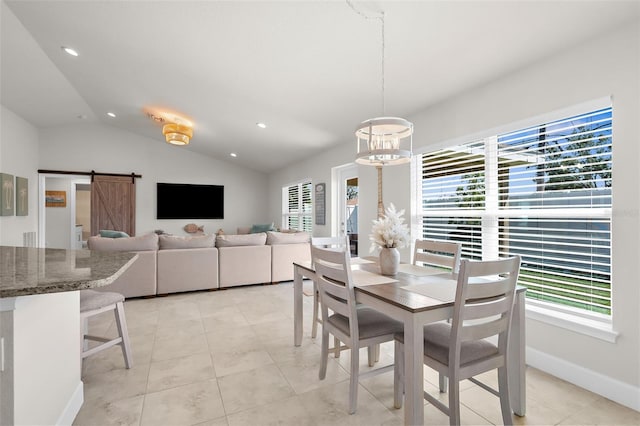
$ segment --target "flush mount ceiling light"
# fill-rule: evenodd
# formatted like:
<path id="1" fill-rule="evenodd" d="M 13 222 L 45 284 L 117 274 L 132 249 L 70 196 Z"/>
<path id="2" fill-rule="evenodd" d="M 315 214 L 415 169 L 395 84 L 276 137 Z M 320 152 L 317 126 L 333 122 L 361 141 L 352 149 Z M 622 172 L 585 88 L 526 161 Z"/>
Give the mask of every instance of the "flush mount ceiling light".
<path id="1" fill-rule="evenodd" d="M 257 127 L 261 128 L 262 129 L 266 129 L 267 125 L 266 124 L 262 122 L 258 122 L 257 124 L 256 122 Z"/>
<path id="2" fill-rule="evenodd" d="M 64 46 L 61 46 L 61 49 L 68 54 L 75 57 L 79 56 L 78 52 L 72 48 Z"/>
<path id="3" fill-rule="evenodd" d="M 107 114 L 106 115 L 112 118 L 115 118 L 116 116 L 116 114 L 112 112 L 107 112 Z"/>
<path id="4" fill-rule="evenodd" d="M 182 124 L 174 123 L 168 123 L 163 126 L 163 134 L 166 138 L 166 142 L 170 144 L 183 146 L 188 145 L 193 135 L 193 129 L 190 127 Z"/>

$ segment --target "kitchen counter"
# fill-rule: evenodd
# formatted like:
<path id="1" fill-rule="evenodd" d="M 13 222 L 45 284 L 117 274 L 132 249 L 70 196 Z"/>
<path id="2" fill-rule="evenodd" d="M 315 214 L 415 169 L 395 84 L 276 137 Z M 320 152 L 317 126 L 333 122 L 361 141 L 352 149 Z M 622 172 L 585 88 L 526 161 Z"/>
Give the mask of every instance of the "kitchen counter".
<path id="1" fill-rule="evenodd" d="M 106 286 L 119 277 L 137 258 L 138 254 L 123 252 L 96 252 L 88 250 L 73 250 L 0 246 L 0 425 L 71 424 L 83 404 L 83 384 L 81 380 L 81 330 L 79 290 Z"/>
<path id="2" fill-rule="evenodd" d="M 0 246 L 0 298 L 14 297 L 28 295 L 62 292 L 105 286 L 109 284 L 119 277 L 135 260 L 138 254 L 123 252 L 98 252 L 86 250 L 74 250 Z"/>

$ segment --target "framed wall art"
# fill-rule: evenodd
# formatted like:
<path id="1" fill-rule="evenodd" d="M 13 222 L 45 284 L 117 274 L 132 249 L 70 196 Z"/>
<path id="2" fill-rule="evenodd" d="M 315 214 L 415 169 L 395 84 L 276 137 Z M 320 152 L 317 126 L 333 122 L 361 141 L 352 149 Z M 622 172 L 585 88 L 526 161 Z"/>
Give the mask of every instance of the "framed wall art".
<path id="1" fill-rule="evenodd" d="M 9 174 L 0 173 L 0 216 L 14 216 L 14 202 L 15 198 L 14 191 L 14 176 Z"/>
<path id="2" fill-rule="evenodd" d="M 45 207 L 66 207 L 66 191 L 45 191 Z"/>
<path id="3" fill-rule="evenodd" d="M 15 194 L 16 199 L 15 204 L 15 212 L 16 216 L 28 216 L 28 179 L 26 178 L 16 176 L 15 181 Z"/>
<path id="4" fill-rule="evenodd" d="M 315 225 L 325 225 L 326 213 L 326 183 L 319 183 L 315 185 L 314 203 L 315 209 Z"/>

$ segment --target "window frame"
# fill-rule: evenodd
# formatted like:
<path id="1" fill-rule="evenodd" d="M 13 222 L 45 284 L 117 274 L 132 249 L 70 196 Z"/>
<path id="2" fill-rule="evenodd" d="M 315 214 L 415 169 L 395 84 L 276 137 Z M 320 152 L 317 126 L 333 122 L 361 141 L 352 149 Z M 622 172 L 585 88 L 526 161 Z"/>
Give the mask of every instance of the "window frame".
<path id="1" fill-rule="evenodd" d="M 313 229 L 313 208 L 315 200 L 313 198 L 313 184 L 312 179 L 308 178 L 282 186 L 282 204 L 281 229 L 294 229 L 300 231 L 304 231 L 312 233 Z M 293 187 L 297 187 L 299 197 L 297 211 L 290 211 L 290 201 L 289 196 Z M 298 228 L 290 228 L 290 223 L 289 218 L 298 217 Z M 304 187 L 308 184 L 308 210 L 305 210 L 304 196 L 305 192 Z M 305 227 L 306 223 L 309 225 Z"/>
<path id="2" fill-rule="evenodd" d="M 413 158 L 411 170 L 412 215 L 415 219 L 411 230 L 415 238 L 423 238 L 423 218 L 428 216 L 423 214 L 422 207 L 422 154 L 430 153 L 456 146 L 539 125 L 605 108 L 612 107 L 612 101 L 610 97 L 604 97 L 519 121 L 488 129 L 477 133 L 452 139 L 417 150 Z M 526 317 L 601 339 L 612 343 L 617 339 L 618 333 L 613 330 L 614 306 L 613 278 L 611 282 L 611 314 L 603 314 L 592 312 L 555 303 L 526 298 Z M 613 230 L 613 209 L 614 203 L 612 198 L 611 208 L 602 209 L 598 212 L 593 211 L 593 216 L 608 216 L 611 224 L 610 230 L 611 234 Z M 483 217 L 502 217 L 505 212 L 487 212 L 483 207 L 482 212 Z M 462 216 L 477 216 L 478 210 L 464 210 Z M 536 216 L 541 217 L 546 215 L 537 210 Z M 610 260 L 610 266 L 613 270 L 613 256 Z M 519 214 L 507 211 L 507 215 L 516 214 Z M 616 118 L 612 110 L 612 121 Z M 489 253 L 493 252 L 494 248 L 489 248 Z M 482 247 L 483 256 L 487 254 Z M 614 236 L 610 235 L 610 241 Z"/>

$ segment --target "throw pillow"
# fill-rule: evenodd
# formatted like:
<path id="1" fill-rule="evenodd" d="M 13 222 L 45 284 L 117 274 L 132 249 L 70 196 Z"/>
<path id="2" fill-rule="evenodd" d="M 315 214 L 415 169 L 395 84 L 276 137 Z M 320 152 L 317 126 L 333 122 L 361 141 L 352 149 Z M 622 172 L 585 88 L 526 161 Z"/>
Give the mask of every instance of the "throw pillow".
<path id="1" fill-rule="evenodd" d="M 99 233 L 101 237 L 114 238 L 125 238 L 130 236 L 126 233 L 121 231 L 109 230 L 100 230 Z"/>
<path id="2" fill-rule="evenodd" d="M 250 233 L 258 233 L 262 232 L 273 231 L 275 230 L 274 224 L 273 222 L 269 224 L 254 224 L 251 228 Z"/>
<path id="3" fill-rule="evenodd" d="M 210 248 L 214 247 L 214 235 L 207 235 L 187 237 L 176 236 L 160 235 L 159 242 L 160 249 L 175 249 L 198 248 Z"/>

